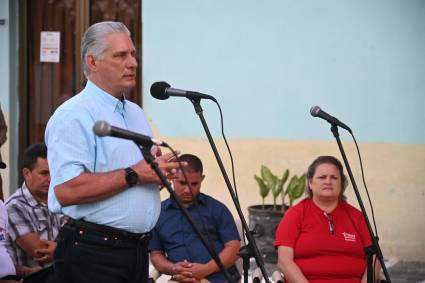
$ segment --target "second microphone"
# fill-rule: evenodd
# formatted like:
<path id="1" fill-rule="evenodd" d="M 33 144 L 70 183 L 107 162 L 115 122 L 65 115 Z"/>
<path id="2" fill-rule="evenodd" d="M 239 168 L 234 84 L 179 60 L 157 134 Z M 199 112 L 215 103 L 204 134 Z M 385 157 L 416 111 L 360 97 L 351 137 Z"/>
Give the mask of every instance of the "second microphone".
<path id="1" fill-rule="evenodd" d="M 95 123 L 93 127 L 93 131 L 96 135 L 101 137 L 108 136 L 114 137 L 131 140 L 137 144 L 141 146 L 150 146 L 154 145 L 163 146 L 167 147 L 168 145 L 164 142 L 152 138 L 148 136 L 123 129 L 118 127 L 112 126 L 107 122 L 102 120 L 100 120 Z"/>

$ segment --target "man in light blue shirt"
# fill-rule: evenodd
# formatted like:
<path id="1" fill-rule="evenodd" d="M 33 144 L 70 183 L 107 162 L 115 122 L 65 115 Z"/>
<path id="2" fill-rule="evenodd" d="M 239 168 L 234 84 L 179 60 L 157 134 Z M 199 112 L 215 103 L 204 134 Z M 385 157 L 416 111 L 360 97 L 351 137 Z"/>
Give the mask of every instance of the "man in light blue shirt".
<path id="1" fill-rule="evenodd" d="M 92 130 L 94 123 L 99 120 L 104 120 L 114 126 L 151 136 L 152 133 L 142 110 L 139 106 L 125 99 L 125 94 L 135 87 L 137 63 L 135 56 L 135 48 L 127 28 L 120 22 L 100 22 L 89 27 L 83 37 L 81 46 L 84 72 L 88 80 L 85 89 L 59 107 L 49 121 L 46 129 L 45 140 L 48 147 L 48 159 L 51 176 L 51 181 L 48 197 L 48 206 L 53 212 L 62 213 L 70 218 L 67 224 L 62 228 L 58 237 L 58 245 L 55 255 L 55 268 L 62 282 L 145 282 L 147 278 L 148 259 L 147 248 L 149 233 L 155 225 L 160 213 L 159 179 L 143 158 L 138 146 L 132 141 L 110 137 L 97 137 Z M 159 166 L 167 175 L 173 175 L 178 165 L 170 154 L 155 157 Z"/>

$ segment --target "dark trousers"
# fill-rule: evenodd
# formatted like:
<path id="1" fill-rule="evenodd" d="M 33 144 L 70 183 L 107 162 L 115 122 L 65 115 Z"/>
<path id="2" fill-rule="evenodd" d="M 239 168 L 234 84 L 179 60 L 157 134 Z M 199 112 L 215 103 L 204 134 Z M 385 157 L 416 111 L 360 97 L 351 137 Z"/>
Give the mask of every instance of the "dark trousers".
<path id="1" fill-rule="evenodd" d="M 143 283 L 148 282 L 149 264 L 148 250 L 149 234 L 135 234 L 104 226 L 86 222 L 72 220 L 61 228 L 57 240 L 58 244 L 55 253 L 54 267 L 57 279 L 64 283 Z"/>

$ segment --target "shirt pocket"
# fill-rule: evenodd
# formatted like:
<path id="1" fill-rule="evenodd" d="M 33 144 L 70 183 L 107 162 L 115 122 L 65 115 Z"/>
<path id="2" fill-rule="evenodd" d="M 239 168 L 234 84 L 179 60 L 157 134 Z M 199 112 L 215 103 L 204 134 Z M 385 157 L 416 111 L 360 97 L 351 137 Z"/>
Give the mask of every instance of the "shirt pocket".
<path id="1" fill-rule="evenodd" d="M 49 226 L 48 219 L 44 214 L 41 213 L 37 215 L 37 219 L 34 223 L 35 228 L 36 232 L 40 235 L 47 235 L 48 233 Z"/>

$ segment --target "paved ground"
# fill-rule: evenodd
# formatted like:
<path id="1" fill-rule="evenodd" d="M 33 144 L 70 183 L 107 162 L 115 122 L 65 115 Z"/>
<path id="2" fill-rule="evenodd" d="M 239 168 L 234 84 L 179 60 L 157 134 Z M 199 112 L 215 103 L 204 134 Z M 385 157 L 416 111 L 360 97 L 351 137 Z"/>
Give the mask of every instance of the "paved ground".
<path id="1" fill-rule="evenodd" d="M 425 262 L 418 262 L 416 261 L 414 262 L 398 261 L 395 259 L 391 259 L 387 264 L 387 269 L 389 273 L 390 277 L 392 283 L 425 283 Z M 268 274 L 272 274 L 275 269 L 275 264 L 266 264 L 266 270 Z"/>
<path id="2" fill-rule="evenodd" d="M 397 263 L 393 266 L 387 269 L 391 278 L 391 282 L 396 283 L 419 283 L 417 282 L 425 283 L 425 262 L 406 262 L 402 261 Z"/>
<path id="3" fill-rule="evenodd" d="M 393 259 L 386 263 L 390 277 L 392 283 L 425 283 L 425 262 L 412 262 L 398 261 Z M 266 270 L 268 274 L 272 274 L 276 269 L 275 264 L 266 264 Z M 169 277 L 163 276 L 156 283 L 166 283 Z M 248 282 L 253 282 L 250 278 Z"/>

